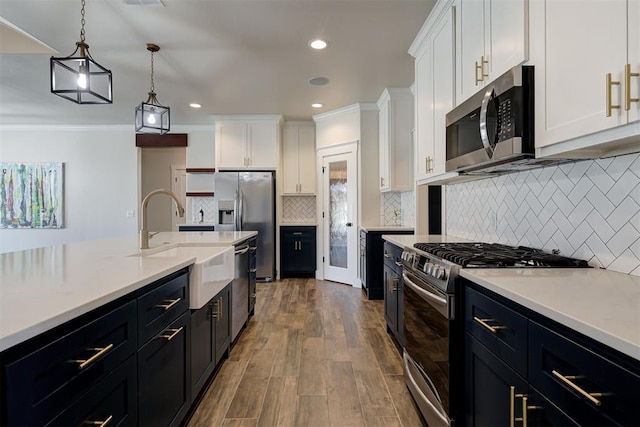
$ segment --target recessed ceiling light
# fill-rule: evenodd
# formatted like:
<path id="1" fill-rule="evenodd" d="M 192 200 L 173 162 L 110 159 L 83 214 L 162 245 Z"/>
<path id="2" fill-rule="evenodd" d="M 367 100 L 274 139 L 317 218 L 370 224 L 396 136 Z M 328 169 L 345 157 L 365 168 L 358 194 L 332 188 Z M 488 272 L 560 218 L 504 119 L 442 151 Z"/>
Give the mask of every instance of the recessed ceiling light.
<path id="1" fill-rule="evenodd" d="M 319 103 L 314 103 L 310 105 L 314 108 L 319 108 L 323 107 L 323 104 Z"/>
<path id="2" fill-rule="evenodd" d="M 192 108 L 196 108 L 195 109 L 201 108 L 201 104 L 195 103 L 191 103 L 188 105 Z"/>
<path id="3" fill-rule="evenodd" d="M 312 40 L 309 42 L 309 46 L 314 49 L 319 50 L 325 49 L 327 46 L 327 42 L 321 39 L 314 39 L 316 40 Z"/>
<path id="4" fill-rule="evenodd" d="M 325 77 L 321 76 L 317 76 L 310 79 L 308 81 L 311 85 L 315 85 L 319 86 L 328 84 L 329 83 L 329 79 Z"/>

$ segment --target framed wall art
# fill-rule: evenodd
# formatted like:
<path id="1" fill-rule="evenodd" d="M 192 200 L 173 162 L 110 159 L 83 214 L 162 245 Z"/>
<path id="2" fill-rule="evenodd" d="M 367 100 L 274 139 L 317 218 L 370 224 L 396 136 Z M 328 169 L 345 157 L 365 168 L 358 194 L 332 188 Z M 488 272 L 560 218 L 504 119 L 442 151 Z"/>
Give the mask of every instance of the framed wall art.
<path id="1" fill-rule="evenodd" d="M 54 162 L 50 163 L 16 163 L 0 162 L 0 228 L 28 228 L 39 229 L 62 228 L 64 208 L 63 203 L 63 163 Z"/>

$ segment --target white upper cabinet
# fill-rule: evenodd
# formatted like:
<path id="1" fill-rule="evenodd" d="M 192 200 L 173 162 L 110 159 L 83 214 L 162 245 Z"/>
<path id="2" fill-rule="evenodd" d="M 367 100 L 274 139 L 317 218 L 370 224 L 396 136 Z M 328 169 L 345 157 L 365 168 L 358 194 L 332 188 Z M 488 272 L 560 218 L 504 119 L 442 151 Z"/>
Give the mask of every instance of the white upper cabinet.
<path id="1" fill-rule="evenodd" d="M 454 72 L 455 68 L 454 43 L 454 8 L 447 8 L 432 25 L 424 40 L 416 40 L 410 51 L 415 57 L 415 119 L 416 159 L 415 164 L 416 170 L 415 179 L 420 184 L 430 182 L 442 177 L 445 173 L 446 153 L 446 135 L 445 116 L 453 108 L 455 87 Z"/>
<path id="2" fill-rule="evenodd" d="M 638 126 L 629 124 L 640 119 L 640 114 L 640 42 L 640 0 L 585 1 L 581 2 L 563 0 L 541 1 L 532 2 L 531 9 L 533 30 L 533 55 L 536 77 L 536 147 L 540 156 L 594 157 L 638 151 Z"/>
<path id="3" fill-rule="evenodd" d="M 379 185 L 381 191 L 408 191 L 413 189 L 414 182 L 413 169 L 413 143 L 412 138 L 413 116 L 413 96 L 409 88 L 386 88 L 377 103 L 379 110 L 379 163 L 380 180 Z"/>
<path id="4" fill-rule="evenodd" d="M 282 159 L 283 195 L 314 195 L 316 191 L 316 161 L 315 138 L 315 126 L 313 122 L 288 122 L 284 124 L 283 134 Z"/>
<path id="5" fill-rule="evenodd" d="M 276 169 L 278 165 L 281 116 L 257 116 L 237 117 L 223 116 L 216 119 L 216 138 L 215 142 L 216 156 L 216 166 L 218 170 L 225 169 Z"/>
<path id="6" fill-rule="evenodd" d="M 456 100 L 458 104 L 462 102 L 478 91 L 485 84 L 491 82 L 511 68 L 525 62 L 528 58 L 528 0 L 456 0 L 454 4 L 456 25 Z"/>

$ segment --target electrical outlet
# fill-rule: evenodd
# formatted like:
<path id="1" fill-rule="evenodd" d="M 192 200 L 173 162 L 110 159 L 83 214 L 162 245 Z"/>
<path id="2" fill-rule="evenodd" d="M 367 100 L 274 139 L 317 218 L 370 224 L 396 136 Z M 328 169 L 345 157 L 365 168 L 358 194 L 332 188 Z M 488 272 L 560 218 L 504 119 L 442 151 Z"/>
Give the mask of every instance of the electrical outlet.
<path id="1" fill-rule="evenodd" d="M 126 217 L 129 218 L 135 218 L 135 211 L 133 210 L 127 210 L 126 213 Z"/>

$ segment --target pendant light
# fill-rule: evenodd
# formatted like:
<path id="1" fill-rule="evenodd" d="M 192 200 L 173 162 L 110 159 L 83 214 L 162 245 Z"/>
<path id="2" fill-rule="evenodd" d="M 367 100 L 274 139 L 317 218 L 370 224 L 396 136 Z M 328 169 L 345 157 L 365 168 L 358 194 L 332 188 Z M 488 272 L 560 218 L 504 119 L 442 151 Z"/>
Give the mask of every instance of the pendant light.
<path id="1" fill-rule="evenodd" d="M 94 61 L 89 51 L 89 46 L 85 41 L 85 0 L 81 0 L 81 22 L 80 41 L 76 43 L 76 50 L 67 57 L 50 57 L 51 92 L 78 104 L 109 104 L 113 103 L 112 82 L 112 72 Z"/>
<path id="2" fill-rule="evenodd" d="M 170 108 L 166 106 L 162 106 L 157 99 L 154 89 L 154 53 L 159 51 L 160 47 L 154 44 L 148 43 L 147 48 L 151 53 L 151 85 L 147 101 L 142 103 L 136 107 L 135 114 L 135 128 L 137 132 L 157 134 L 166 134 L 170 129 Z"/>

